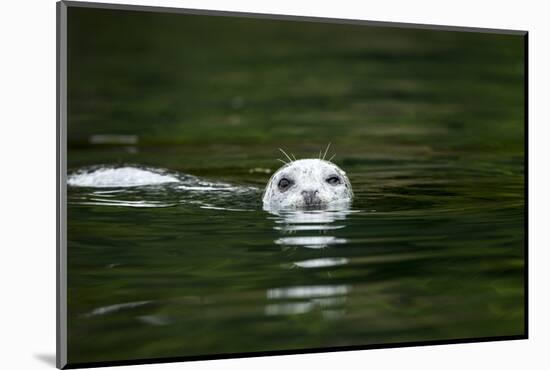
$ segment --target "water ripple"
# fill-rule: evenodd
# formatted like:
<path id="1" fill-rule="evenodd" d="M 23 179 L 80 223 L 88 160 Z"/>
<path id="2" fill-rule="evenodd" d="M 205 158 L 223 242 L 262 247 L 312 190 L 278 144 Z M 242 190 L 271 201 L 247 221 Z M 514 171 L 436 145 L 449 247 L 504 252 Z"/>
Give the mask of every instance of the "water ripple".
<path id="1" fill-rule="evenodd" d="M 130 309 L 142 306 L 151 303 L 151 301 L 135 301 L 137 302 L 132 302 L 110 305 L 97 308 L 88 313 L 83 316 L 90 317 L 104 315 L 110 313 L 116 312 L 125 309 Z"/>

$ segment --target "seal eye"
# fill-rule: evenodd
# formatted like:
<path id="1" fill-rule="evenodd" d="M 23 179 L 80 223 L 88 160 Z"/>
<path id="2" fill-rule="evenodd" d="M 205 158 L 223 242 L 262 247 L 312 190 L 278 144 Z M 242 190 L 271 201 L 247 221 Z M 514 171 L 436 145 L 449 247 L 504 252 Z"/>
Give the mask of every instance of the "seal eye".
<path id="1" fill-rule="evenodd" d="M 341 183 L 341 179 L 337 176 L 330 176 L 326 181 L 331 185 L 337 185 Z"/>
<path id="2" fill-rule="evenodd" d="M 278 186 L 279 190 L 282 191 L 286 191 L 292 184 L 292 183 L 289 179 L 285 178 L 283 178 L 279 181 Z"/>

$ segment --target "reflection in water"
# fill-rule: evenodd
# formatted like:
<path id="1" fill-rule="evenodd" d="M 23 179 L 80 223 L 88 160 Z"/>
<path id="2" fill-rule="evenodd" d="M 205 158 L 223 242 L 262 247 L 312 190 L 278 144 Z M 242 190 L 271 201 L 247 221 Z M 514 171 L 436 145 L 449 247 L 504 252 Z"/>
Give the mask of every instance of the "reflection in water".
<path id="1" fill-rule="evenodd" d="M 275 244 L 287 247 L 300 247 L 315 250 L 348 243 L 348 239 L 326 234 L 346 227 L 342 222 L 352 212 L 347 204 L 336 208 L 332 208 L 321 210 L 296 210 L 274 211 L 266 210 L 274 216 L 274 229 L 285 235 L 274 240 Z M 346 311 L 343 309 L 352 286 L 339 284 L 333 285 L 327 285 L 295 286 L 267 289 L 266 296 L 271 302 L 266 305 L 264 312 L 267 316 L 302 314 L 318 309 L 324 319 L 335 319 L 344 316 Z M 342 257 L 316 257 L 292 262 L 291 266 L 306 269 L 313 269 L 322 268 L 329 272 L 330 268 L 347 264 L 350 259 Z"/>
<path id="2" fill-rule="evenodd" d="M 346 203 L 340 207 L 336 208 L 336 207 L 318 210 L 295 210 L 273 211 L 268 211 L 274 215 L 279 216 L 275 221 L 278 224 L 284 224 L 291 227 L 294 225 L 309 224 L 314 224 L 317 226 L 322 226 L 336 221 L 345 220 L 347 215 L 353 212 Z"/>
<path id="3" fill-rule="evenodd" d="M 281 288 L 269 289 L 267 292 L 267 299 L 292 298 L 301 298 L 324 297 L 336 295 L 345 295 L 349 290 L 348 286 L 344 285 L 338 285 L 334 286 L 328 285 L 321 286 L 299 286 L 287 288 Z"/>
<path id="4" fill-rule="evenodd" d="M 327 235 L 328 232 L 340 229 L 345 228 L 345 224 L 339 224 L 331 225 L 339 221 L 344 221 L 349 214 L 356 211 L 350 210 L 348 203 L 337 207 L 333 207 L 321 210 L 300 210 L 268 211 L 275 216 L 274 220 L 276 225 L 274 229 L 281 232 L 286 235 L 276 239 L 275 244 L 286 246 L 300 246 L 305 248 L 316 249 L 326 248 L 331 245 L 344 244 L 348 242 L 347 239 L 341 238 L 331 235 Z M 307 235 L 297 234 L 302 232 L 307 233 Z M 285 236 L 291 233 L 293 236 Z M 316 236 L 311 234 L 316 232 Z"/>
<path id="5" fill-rule="evenodd" d="M 338 317 L 337 313 L 345 313 L 342 307 L 347 301 L 346 295 L 350 290 L 349 285 L 323 285 L 321 286 L 298 286 L 294 287 L 269 289 L 267 292 L 267 299 L 278 301 L 274 303 L 267 304 L 265 308 L 265 314 L 269 316 L 280 315 L 300 314 L 309 312 L 317 308 L 319 308 L 325 318 L 334 318 Z"/>
<path id="6" fill-rule="evenodd" d="M 327 267 L 344 265 L 348 263 L 350 259 L 344 258 L 317 258 L 295 262 L 293 265 L 298 267 L 305 268 L 320 268 Z"/>
<path id="7" fill-rule="evenodd" d="M 346 239 L 339 239 L 335 237 L 331 236 L 304 236 L 302 237 L 299 236 L 295 237 L 286 237 L 275 240 L 275 244 L 294 246 L 301 246 L 306 248 L 317 249 L 324 248 L 331 244 L 342 244 L 346 243 Z"/>
<path id="8" fill-rule="evenodd" d="M 295 303 L 270 304 L 265 306 L 265 314 L 269 316 L 284 315 L 297 314 L 306 313 L 312 310 L 314 307 L 313 303 L 309 302 L 299 302 Z"/>

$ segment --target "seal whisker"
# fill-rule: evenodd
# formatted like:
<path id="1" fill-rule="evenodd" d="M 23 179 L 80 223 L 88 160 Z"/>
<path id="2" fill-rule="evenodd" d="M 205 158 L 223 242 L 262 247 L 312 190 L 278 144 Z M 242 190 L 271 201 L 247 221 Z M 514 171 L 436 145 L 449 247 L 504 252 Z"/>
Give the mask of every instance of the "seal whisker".
<path id="1" fill-rule="evenodd" d="M 292 158 L 282 149 L 281 148 L 277 148 L 290 160 L 288 161 L 293 162 Z"/>
<path id="2" fill-rule="evenodd" d="M 279 158 L 277 158 L 277 161 L 279 161 L 285 164 L 285 165 L 289 163 L 287 162 L 286 162 L 283 160 Z"/>
<path id="3" fill-rule="evenodd" d="M 329 161 L 333 161 L 332 160 L 336 155 L 337 154 L 333 154 L 328 161 L 331 162 Z"/>
<path id="4" fill-rule="evenodd" d="M 323 156 L 322 159 L 325 160 L 325 158 L 331 145 L 330 141 L 327 146 Z"/>
<path id="5" fill-rule="evenodd" d="M 295 160 L 297 160 L 294 154 L 292 152 L 291 154 L 292 158 Z"/>

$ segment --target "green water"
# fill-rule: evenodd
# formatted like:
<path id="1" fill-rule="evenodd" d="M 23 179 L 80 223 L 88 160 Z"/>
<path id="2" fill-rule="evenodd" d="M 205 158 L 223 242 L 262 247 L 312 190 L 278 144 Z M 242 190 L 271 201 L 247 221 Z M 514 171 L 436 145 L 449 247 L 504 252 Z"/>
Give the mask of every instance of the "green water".
<path id="1" fill-rule="evenodd" d="M 187 190 L 176 184 L 122 188 L 68 187 L 68 363 L 296 349 L 519 335 L 524 333 L 524 58 L 522 36 L 413 30 L 260 20 L 91 10 L 69 8 L 68 165 L 70 173 L 84 167 L 131 164 L 167 170 L 183 179 L 187 173 L 215 184 L 229 184 L 225 191 Z M 335 162 L 347 172 L 356 195 L 350 210 L 275 215 L 261 209 L 261 192 L 271 173 L 278 168 L 279 146 L 301 158 L 314 157 L 331 142 Z"/>

